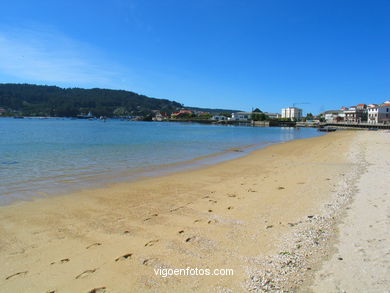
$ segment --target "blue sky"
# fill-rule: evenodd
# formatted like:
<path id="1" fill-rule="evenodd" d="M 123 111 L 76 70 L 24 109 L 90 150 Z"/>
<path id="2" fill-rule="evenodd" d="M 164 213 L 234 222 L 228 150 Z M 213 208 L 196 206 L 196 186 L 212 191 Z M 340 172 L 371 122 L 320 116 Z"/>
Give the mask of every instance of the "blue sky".
<path id="1" fill-rule="evenodd" d="M 306 112 L 317 112 L 362 103 L 380 103 L 390 98 L 390 1 L 328 0 L 324 1 L 302 0 L 280 0 L 234 1 L 204 0 L 124 1 L 120 0 L 80 1 L 24 1 L 14 0 L 1 3 L 2 15 L 0 19 L 0 82 L 20 82 L 57 85 L 64 87 L 99 87 L 130 90 L 155 97 L 172 99 L 191 106 L 249 110 L 255 106 L 263 110 L 279 112 L 281 107 L 290 106 L 296 102 L 309 103 L 300 105 Z"/>

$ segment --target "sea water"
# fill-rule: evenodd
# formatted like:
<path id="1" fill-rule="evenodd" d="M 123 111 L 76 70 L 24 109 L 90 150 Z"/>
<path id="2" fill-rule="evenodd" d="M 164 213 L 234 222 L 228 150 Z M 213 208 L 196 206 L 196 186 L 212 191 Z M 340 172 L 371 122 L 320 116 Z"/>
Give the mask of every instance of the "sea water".
<path id="1" fill-rule="evenodd" d="M 248 147 L 255 148 L 296 139 L 321 135 L 315 129 L 305 128 L 254 127 L 240 126 L 225 126 L 205 124 L 168 122 L 135 122 L 116 120 L 76 120 L 61 118 L 42 119 L 32 118 L 18 119 L 0 118 L 0 203 L 8 203 L 16 200 L 29 199 L 33 196 L 56 194 L 105 182 L 134 180 L 138 176 L 151 176 L 163 171 L 180 169 L 180 167 L 214 162 L 232 158 L 243 154 L 238 149 L 244 150 Z M 201 157 L 204 160 L 193 160 Z"/>

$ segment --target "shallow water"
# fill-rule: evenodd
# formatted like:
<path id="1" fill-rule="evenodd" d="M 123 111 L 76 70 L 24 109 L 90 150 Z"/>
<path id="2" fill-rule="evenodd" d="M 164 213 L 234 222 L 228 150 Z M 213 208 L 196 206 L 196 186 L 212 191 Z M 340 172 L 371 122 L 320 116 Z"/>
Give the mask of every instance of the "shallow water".
<path id="1" fill-rule="evenodd" d="M 155 175 L 157 170 L 179 169 L 180 163 L 203 157 L 197 164 L 211 163 L 241 155 L 243 153 L 232 151 L 234 148 L 257 147 L 299 138 L 311 137 L 321 135 L 314 129 L 272 128 L 224 126 L 183 123 L 155 122 L 132 122 L 116 120 L 101 121 L 97 120 L 45 119 L 19 119 L 1 118 L 0 123 L 0 204 L 20 199 L 28 199 L 32 196 L 63 192 L 103 182 L 133 179 L 140 174 L 148 176 Z M 222 156 L 211 156 L 219 153 Z"/>

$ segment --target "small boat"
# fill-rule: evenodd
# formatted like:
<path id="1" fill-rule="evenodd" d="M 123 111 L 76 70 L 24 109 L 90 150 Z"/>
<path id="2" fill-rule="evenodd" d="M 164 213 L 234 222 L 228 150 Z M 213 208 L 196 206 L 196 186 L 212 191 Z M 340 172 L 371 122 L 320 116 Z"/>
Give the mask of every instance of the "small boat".
<path id="1" fill-rule="evenodd" d="M 327 126 L 325 127 L 319 128 L 318 131 L 325 132 L 333 132 L 337 130 L 336 128 Z"/>
<path id="2" fill-rule="evenodd" d="M 77 118 L 80 119 L 84 119 L 93 120 L 95 118 L 90 111 L 87 115 L 81 114 L 82 115 L 77 115 Z"/>

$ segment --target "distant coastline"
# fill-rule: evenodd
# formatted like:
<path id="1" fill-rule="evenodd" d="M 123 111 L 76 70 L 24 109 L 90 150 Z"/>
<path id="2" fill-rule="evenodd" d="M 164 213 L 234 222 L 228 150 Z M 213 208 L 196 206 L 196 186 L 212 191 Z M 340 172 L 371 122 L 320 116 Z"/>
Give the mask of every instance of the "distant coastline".
<path id="1" fill-rule="evenodd" d="M 117 90 L 93 88 L 94 89 L 72 88 L 62 88 L 55 86 L 49 86 L 28 84 L 0 83 L 0 116 L 24 116 L 69 117 L 76 117 L 81 114 L 87 115 L 88 112 L 92 112 L 94 117 L 142 117 L 142 120 L 150 120 L 157 111 L 169 115 L 185 106 L 180 103 L 172 100 L 155 98 L 125 90 Z M 215 113 L 225 112 L 231 113 L 238 110 L 197 108 L 188 107 L 194 110 Z"/>

